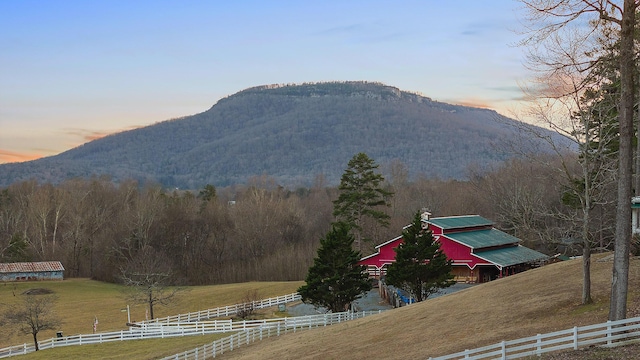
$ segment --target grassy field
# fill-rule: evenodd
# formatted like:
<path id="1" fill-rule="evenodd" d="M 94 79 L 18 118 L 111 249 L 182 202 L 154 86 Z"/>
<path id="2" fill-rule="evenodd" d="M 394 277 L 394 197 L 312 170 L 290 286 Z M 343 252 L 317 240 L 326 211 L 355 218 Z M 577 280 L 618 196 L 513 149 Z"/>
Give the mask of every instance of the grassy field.
<path id="1" fill-rule="evenodd" d="M 189 336 L 178 338 L 162 339 L 140 340 L 134 340 L 93 345 L 72 346 L 53 349 L 49 349 L 28 354 L 17 358 L 23 360 L 56 360 L 79 359 L 99 360 L 140 359 L 155 359 L 173 355 L 177 353 L 193 349 L 216 340 L 222 337 L 228 336 L 228 334 L 216 334 L 218 335 L 195 336 Z"/>
<path id="2" fill-rule="evenodd" d="M 6 306 L 19 301 L 22 293 L 28 289 L 45 288 L 52 290 L 58 298 L 55 308 L 56 315 L 64 322 L 59 329 L 41 332 L 37 337 L 42 340 L 54 337 L 56 331 L 62 331 L 64 335 L 85 334 L 92 334 L 94 317 L 98 318 L 98 331 L 103 332 L 127 329 L 126 297 L 122 286 L 85 279 L 69 279 L 62 281 L 7 283 L 0 284 L 0 302 L 3 312 Z M 154 307 L 155 317 L 160 317 L 235 304 L 243 301 L 249 291 L 257 291 L 260 299 L 294 293 L 303 282 L 250 282 L 248 283 L 190 287 L 179 294 L 175 302 L 168 307 L 160 306 Z M 31 335 L 20 334 L 15 327 L 5 326 L 3 330 L 3 336 L 0 340 L 0 348 L 32 341 Z M 145 305 L 129 304 L 132 321 L 145 319 Z"/>
<path id="3" fill-rule="evenodd" d="M 573 260 L 547 266 L 409 306 L 388 311 L 382 314 L 340 324 L 264 340 L 221 355 L 221 359 L 399 359 L 415 358 L 423 359 L 507 340 L 584 325 L 602 322 L 607 320 L 612 262 L 609 255 L 598 255 L 592 263 L 592 275 L 594 304 L 584 306 L 580 304 L 581 288 L 581 260 Z M 25 359 L 45 358 L 50 359 L 76 358 L 95 359 L 123 358 L 151 359 L 180 352 L 214 340 L 216 336 L 173 339 L 134 341 L 93 346 L 50 350 L 24 356 Z M 301 283 L 249 283 L 197 288 L 193 288 L 182 304 L 162 311 L 159 316 L 175 313 L 176 308 L 190 307 L 194 310 L 239 302 L 249 289 L 260 289 L 265 297 L 293 292 Z M 97 286 L 96 293 L 104 292 L 103 297 L 112 298 L 111 302 L 104 300 L 103 305 L 109 304 L 112 310 L 102 309 L 99 331 L 106 331 L 101 318 L 116 317 L 113 327 L 121 328 L 127 315 L 119 310 L 124 303 L 118 298 L 118 286 L 82 280 L 65 281 L 60 283 L 47 283 L 59 293 L 63 307 L 64 284 L 69 284 L 69 291 L 86 300 L 74 299 L 77 314 L 76 319 L 83 321 L 82 329 L 90 329 L 94 313 L 82 310 L 84 301 L 100 303 L 101 296 L 86 297 L 91 285 Z M 631 261 L 628 316 L 640 316 L 640 260 L 634 257 Z M 144 316 L 144 308 L 136 308 L 136 316 Z M 10 291 L 12 285 L 6 285 L 3 294 Z M 101 307 L 92 305 L 91 309 L 96 312 Z M 11 341 L 16 344 L 24 341 Z"/>
<path id="4" fill-rule="evenodd" d="M 221 359 L 400 359 L 426 359 L 431 356 L 438 356 L 508 340 L 579 326 L 607 321 L 612 263 L 607 255 L 598 255 L 599 261 L 592 261 L 592 292 L 595 304 L 581 306 L 581 260 L 573 260 L 547 266 L 402 308 L 391 310 L 379 315 L 331 326 L 270 339 L 225 354 Z M 629 317 L 640 316 L 640 260 L 634 257 L 631 261 L 629 292 Z"/>

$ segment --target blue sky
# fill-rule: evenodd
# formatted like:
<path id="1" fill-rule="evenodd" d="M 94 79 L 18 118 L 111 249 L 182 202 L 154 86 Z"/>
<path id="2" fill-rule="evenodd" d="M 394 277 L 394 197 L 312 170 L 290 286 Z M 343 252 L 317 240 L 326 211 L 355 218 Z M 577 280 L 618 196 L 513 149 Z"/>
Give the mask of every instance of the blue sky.
<path id="1" fill-rule="evenodd" d="M 207 110 L 219 99 L 252 86 L 271 84 L 357 80 L 376 81 L 446 102 L 489 107 L 509 116 L 522 94 L 517 85 L 529 76 L 523 65 L 523 49 L 515 46 L 519 38 L 519 2 L 514 0 L 407 0 L 385 1 L 370 0 L 282 1 L 178 1 L 148 0 L 124 1 L 4 0 L 0 5 L 0 163 L 27 160 L 56 154 L 101 136 Z"/>

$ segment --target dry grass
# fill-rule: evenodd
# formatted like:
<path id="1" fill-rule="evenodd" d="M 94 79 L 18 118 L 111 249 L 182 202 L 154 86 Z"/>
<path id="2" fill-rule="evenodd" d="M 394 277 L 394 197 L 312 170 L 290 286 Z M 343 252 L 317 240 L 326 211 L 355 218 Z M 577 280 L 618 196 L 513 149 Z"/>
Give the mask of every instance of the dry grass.
<path id="1" fill-rule="evenodd" d="M 399 359 L 414 358 L 423 359 L 498 342 L 502 340 L 512 339 L 605 321 L 607 317 L 612 263 L 608 261 L 592 261 L 594 305 L 580 306 L 581 286 L 581 260 L 574 260 L 544 267 L 406 307 L 389 311 L 379 315 L 331 326 L 268 339 L 224 354 L 221 359 Z M 136 341 L 87 347 L 71 347 L 24 356 L 27 358 L 75 358 L 81 356 L 88 359 L 113 358 L 136 358 L 149 359 L 186 350 L 211 341 L 214 338 L 190 337 L 174 339 Z M 300 283 L 250 283 L 197 288 L 193 288 L 181 305 L 194 310 L 238 302 L 246 293 L 247 289 L 262 287 L 263 297 L 286 294 L 296 290 Z M 630 275 L 629 316 L 640 316 L 640 260 L 632 258 Z M 127 314 L 119 313 L 120 302 L 110 305 L 120 327 Z M 82 284 L 92 284 L 88 280 L 78 280 L 74 288 L 78 296 L 87 290 Z M 93 319 L 91 312 L 77 311 L 85 313 L 84 318 Z M 97 283 L 99 289 L 113 285 Z M 172 313 L 171 309 L 164 309 L 162 314 Z M 275 291 L 270 295 L 266 293 L 267 289 Z M 600 254 L 600 259 L 608 257 Z M 65 291 L 57 290 L 60 295 Z"/>
<path id="2" fill-rule="evenodd" d="M 85 334 L 92 334 L 94 317 L 98 318 L 98 332 L 105 332 L 126 329 L 127 313 L 121 309 L 126 309 L 127 303 L 122 286 L 85 279 L 69 279 L 62 281 L 7 283 L 0 284 L 0 305 L 7 305 L 20 301 L 21 294 L 28 289 L 43 288 L 53 290 L 58 299 L 55 309 L 57 316 L 63 320 L 63 325 L 57 331 L 63 331 L 64 335 Z M 303 282 L 251 282 L 247 283 L 190 287 L 180 294 L 174 303 L 168 307 L 153 307 L 157 318 L 180 313 L 193 312 L 242 302 L 248 291 L 256 290 L 261 298 L 265 298 L 294 293 Z M 0 340 L 0 348 L 13 345 L 32 342 L 31 335 L 20 334 L 15 327 L 3 326 L 3 336 Z M 132 321 L 145 319 L 145 306 L 130 304 Z M 49 339 L 55 336 L 55 330 L 38 333 L 39 340 Z"/>
<path id="3" fill-rule="evenodd" d="M 580 305 L 581 293 L 581 259 L 550 265 L 410 306 L 392 310 L 379 315 L 332 326 L 266 340 L 224 355 L 222 359 L 373 359 L 404 359 L 411 358 L 426 359 L 430 356 L 437 356 L 508 340 L 584 325 L 607 321 L 612 262 L 605 261 L 592 261 L 592 293 L 596 303 L 585 306 Z M 632 258 L 630 274 L 629 316 L 637 316 L 640 302 L 640 260 Z M 596 256 L 601 260 L 605 255 Z"/>

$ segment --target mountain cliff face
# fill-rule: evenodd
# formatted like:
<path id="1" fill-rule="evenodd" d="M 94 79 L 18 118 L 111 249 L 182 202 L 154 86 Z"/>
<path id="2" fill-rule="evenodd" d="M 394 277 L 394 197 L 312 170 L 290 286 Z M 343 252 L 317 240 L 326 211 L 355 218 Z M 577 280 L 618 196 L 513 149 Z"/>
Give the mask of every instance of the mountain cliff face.
<path id="1" fill-rule="evenodd" d="M 411 175 L 463 179 L 470 164 L 481 167 L 503 161 L 515 155 L 509 144 L 520 135 L 512 125 L 516 122 L 489 110 L 447 104 L 377 83 L 355 82 L 334 82 L 297 85 L 263 86 L 251 88 L 222 99 L 206 112 L 104 137 L 55 156 L 28 162 L 0 165 L 0 186 L 27 179 L 56 183 L 69 178 L 107 175 L 116 181 L 129 179 L 157 181 L 166 186 L 197 190 L 208 184 L 220 186 L 243 183 L 252 176 L 266 174 L 287 186 L 307 186 L 318 175 L 323 174 L 330 184 L 337 184 L 350 158 L 358 152 L 365 152 L 381 166 L 397 159 L 406 165 Z"/>

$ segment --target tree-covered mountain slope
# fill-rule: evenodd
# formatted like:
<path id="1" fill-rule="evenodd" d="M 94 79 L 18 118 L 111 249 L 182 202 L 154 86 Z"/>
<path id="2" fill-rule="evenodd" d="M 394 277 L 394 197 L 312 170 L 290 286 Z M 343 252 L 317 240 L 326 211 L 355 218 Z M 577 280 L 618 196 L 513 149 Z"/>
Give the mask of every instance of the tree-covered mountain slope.
<path id="1" fill-rule="evenodd" d="M 428 177 L 463 179 L 470 164 L 481 168 L 508 159 L 516 154 L 510 144 L 536 142 L 514 129 L 515 121 L 499 115 L 495 111 L 447 104 L 378 83 L 358 82 L 331 82 L 296 85 L 263 86 L 247 89 L 220 100 L 208 110 L 201 113 L 115 134 L 90 142 L 58 155 L 27 162 L 0 165 L 0 186 L 27 179 L 56 183 L 68 178 L 109 175 L 116 181 L 128 179 L 157 181 L 167 186 L 198 190 L 206 184 L 221 186 L 242 183 L 252 176 L 266 174 L 273 177 L 283 186 L 308 186 L 317 175 L 323 175 L 332 185 L 337 183 L 349 159 L 358 152 L 365 152 L 381 166 L 397 159 L 404 163 L 412 176 L 423 174 Z"/>

